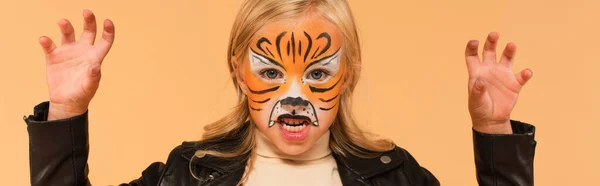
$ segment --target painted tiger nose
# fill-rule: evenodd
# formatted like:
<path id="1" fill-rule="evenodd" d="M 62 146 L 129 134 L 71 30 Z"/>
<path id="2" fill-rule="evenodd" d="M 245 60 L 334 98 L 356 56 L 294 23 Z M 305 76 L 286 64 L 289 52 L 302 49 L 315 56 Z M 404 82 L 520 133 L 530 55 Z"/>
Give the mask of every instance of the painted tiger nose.
<path id="1" fill-rule="evenodd" d="M 310 102 L 299 97 L 294 98 L 292 97 L 288 97 L 281 100 L 281 105 L 286 106 L 294 106 L 292 107 L 299 106 L 308 106 L 309 103 Z"/>

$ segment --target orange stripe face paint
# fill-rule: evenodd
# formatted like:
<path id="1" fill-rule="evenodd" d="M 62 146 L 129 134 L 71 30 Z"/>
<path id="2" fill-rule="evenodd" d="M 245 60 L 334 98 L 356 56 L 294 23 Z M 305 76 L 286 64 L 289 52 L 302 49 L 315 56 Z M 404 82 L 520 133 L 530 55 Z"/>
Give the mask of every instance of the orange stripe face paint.
<path id="1" fill-rule="evenodd" d="M 336 27 L 318 16 L 298 24 L 282 21 L 266 25 L 251 41 L 244 65 L 244 76 L 248 90 L 249 105 L 252 119 L 261 129 L 270 130 L 276 128 L 285 141 L 292 142 L 303 142 L 313 133 L 316 135 L 327 130 L 333 121 L 337 113 L 341 87 L 344 82 L 344 70 L 345 64 L 342 47 L 342 35 Z"/>

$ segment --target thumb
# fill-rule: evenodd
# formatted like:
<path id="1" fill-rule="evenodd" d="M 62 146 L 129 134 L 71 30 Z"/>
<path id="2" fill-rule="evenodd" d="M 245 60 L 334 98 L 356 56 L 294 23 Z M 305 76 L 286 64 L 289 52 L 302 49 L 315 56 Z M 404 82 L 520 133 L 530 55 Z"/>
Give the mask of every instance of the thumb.
<path id="1" fill-rule="evenodd" d="M 481 79 L 477 79 L 474 84 L 469 95 L 469 106 L 471 109 L 475 109 L 481 107 L 484 103 L 484 96 L 487 89 L 484 83 Z"/>

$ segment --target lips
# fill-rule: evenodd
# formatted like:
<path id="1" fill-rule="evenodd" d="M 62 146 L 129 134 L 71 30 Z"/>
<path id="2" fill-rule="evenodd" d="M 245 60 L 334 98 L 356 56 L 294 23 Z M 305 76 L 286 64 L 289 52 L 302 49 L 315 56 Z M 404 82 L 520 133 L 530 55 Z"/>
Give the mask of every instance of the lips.
<path id="1" fill-rule="evenodd" d="M 311 122 L 310 118 L 304 116 L 285 114 L 278 117 L 277 121 L 280 125 L 280 131 L 284 139 L 288 141 L 303 141 L 308 135 L 310 129 L 309 125 Z"/>

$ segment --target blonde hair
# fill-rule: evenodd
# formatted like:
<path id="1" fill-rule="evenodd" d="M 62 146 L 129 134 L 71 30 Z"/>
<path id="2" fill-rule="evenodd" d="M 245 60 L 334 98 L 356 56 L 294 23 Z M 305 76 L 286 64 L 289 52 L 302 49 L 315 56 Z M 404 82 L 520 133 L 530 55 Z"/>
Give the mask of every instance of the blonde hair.
<path id="1" fill-rule="evenodd" d="M 230 42 L 227 59 L 230 71 L 238 96 L 238 103 L 229 114 L 217 121 L 204 127 L 202 141 L 236 140 L 236 144 L 226 150 L 220 147 L 209 149 L 203 149 L 196 151 L 196 155 L 201 156 L 207 154 L 218 157 L 226 158 L 235 157 L 251 153 L 247 162 L 246 171 L 238 186 L 245 181 L 253 165 L 254 155 L 252 151 L 255 143 L 254 138 L 255 127 L 250 118 L 250 114 L 247 98 L 240 87 L 236 78 L 235 66 L 240 66 L 244 58 L 238 58 L 232 63 L 233 56 L 245 56 L 251 39 L 263 26 L 276 20 L 298 18 L 313 12 L 325 18 L 338 27 L 343 35 L 343 48 L 346 64 L 344 89 L 340 96 L 339 108 L 336 118 L 330 128 L 331 136 L 329 146 L 334 153 L 344 156 L 349 154 L 359 157 L 366 158 L 378 156 L 382 153 L 393 149 L 394 145 L 390 140 L 384 139 L 373 140 L 375 136 L 365 132 L 359 128 L 353 116 L 351 106 L 352 95 L 360 74 L 361 52 L 357 31 L 350 8 L 346 0 L 246 0 L 239 11 L 230 34 Z"/>

